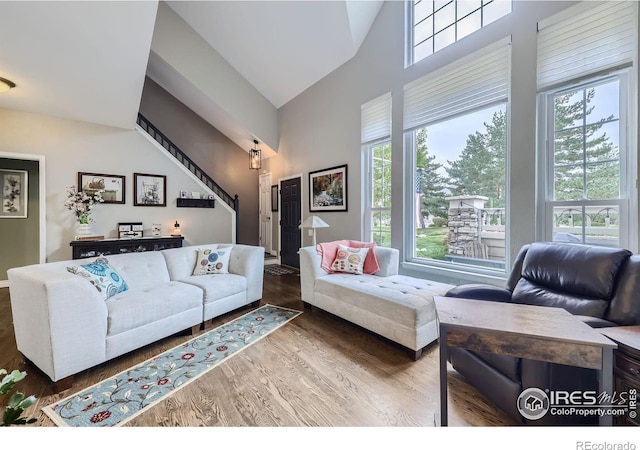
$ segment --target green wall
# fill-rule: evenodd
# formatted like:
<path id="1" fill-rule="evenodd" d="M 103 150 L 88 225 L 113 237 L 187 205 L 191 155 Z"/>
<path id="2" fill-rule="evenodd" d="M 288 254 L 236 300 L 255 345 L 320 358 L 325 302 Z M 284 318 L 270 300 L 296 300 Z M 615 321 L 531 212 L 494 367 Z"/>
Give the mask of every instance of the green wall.
<path id="1" fill-rule="evenodd" d="M 35 161 L 0 158 L 0 169 L 7 169 L 26 170 L 28 174 L 28 203 L 27 218 L 0 218 L 0 280 L 7 280 L 6 269 L 32 264 L 39 263 L 39 162 Z"/>

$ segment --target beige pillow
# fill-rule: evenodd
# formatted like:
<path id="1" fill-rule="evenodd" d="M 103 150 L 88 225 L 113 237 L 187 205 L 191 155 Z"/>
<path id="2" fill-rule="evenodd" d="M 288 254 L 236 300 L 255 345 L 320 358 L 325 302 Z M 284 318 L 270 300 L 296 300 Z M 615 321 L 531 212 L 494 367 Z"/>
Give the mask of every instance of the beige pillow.
<path id="1" fill-rule="evenodd" d="M 192 275 L 224 274 L 229 273 L 228 269 L 232 247 L 226 247 L 219 249 L 200 249 L 199 248 L 195 267 Z"/>
<path id="2" fill-rule="evenodd" d="M 364 262 L 370 249 L 365 247 L 361 248 L 353 248 L 342 245 L 339 245 L 338 251 L 336 253 L 336 257 L 331 267 L 332 270 L 336 272 L 342 272 L 356 274 L 362 274 L 363 272 Z"/>

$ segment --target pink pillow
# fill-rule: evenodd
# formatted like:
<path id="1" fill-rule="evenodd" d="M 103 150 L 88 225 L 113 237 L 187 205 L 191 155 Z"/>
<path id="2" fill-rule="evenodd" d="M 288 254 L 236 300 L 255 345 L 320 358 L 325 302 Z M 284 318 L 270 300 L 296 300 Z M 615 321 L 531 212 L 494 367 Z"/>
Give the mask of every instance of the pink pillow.
<path id="1" fill-rule="evenodd" d="M 367 242 L 347 240 L 341 240 L 339 241 L 335 241 L 317 244 L 316 249 L 318 253 L 322 257 L 321 264 L 322 268 L 329 273 L 336 273 L 331 268 L 332 265 L 336 257 L 336 254 L 340 245 L 356 248 L 361 248 L 365 247 L 370 249 L 365 259 L 363 269 L 363 274 L 373 274 L 380 270 L 379 264 L 376 257 L 375 252 L 376 243 L 372 242 Z"/>

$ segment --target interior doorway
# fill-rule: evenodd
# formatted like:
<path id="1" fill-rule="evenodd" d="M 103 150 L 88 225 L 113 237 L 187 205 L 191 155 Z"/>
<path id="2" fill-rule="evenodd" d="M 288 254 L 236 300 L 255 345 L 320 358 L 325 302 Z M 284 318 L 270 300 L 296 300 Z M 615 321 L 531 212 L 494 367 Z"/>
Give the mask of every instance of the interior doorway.
<path id="1" fill-rule="evenodd" d="M 299 227 L 301 223 L 302 205 L 302 175 L 280 180 L 280 250 L 281 264 L 299 268 L 299 251 L 301 244 L 301 231 Z"/>
<path id="2" fill-rule="evenodd" d="M 259 240 L 260 246 L 265 247 L 265 255 L 270 255 L 273 253 L 272 238 L 272 224 L 271 191 L 271 173 L 261 174 L 259 179 L 260 189 L 259 194 L 260 198 L 259 203 L 259 218 L 260 222 L 259 233 Z"/>
<path id="3" fill-rule="evenodd" d="M 14 204 L 13 208 L 24 209 L 25 214 L 16 214 L 15 218 L 9 213 L 0 218 L 0 246 L 3 250 L 0 254 L 0 288 L 9 286 L 6 272 L 9 268 L 45 262 L 46 258 L 45 218 L 46 214 L 46 202 L 40 200 L 45 198 L 45 173 L 44 156 L 15 153 L 0 152 L 0 167 L 1 171 L 0 184 L 4 192 L 7 179 L 18 179 L 18 183 L 24 182 L 24 186 L 14 186 L 25 198 L 21 201 Z M 4 195 L 1 207 L 5 208 Z"/>

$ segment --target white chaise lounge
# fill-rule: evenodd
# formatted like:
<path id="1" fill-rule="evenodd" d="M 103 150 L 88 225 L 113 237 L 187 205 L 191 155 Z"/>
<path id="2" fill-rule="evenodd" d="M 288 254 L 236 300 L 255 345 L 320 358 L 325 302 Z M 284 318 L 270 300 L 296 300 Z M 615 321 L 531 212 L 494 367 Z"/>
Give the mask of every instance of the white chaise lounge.
<path id="1" fill-rule="evenodd" d="M 321 258 L 315 247 L 305 247 L 300 249 L 301 294 L 305 307 L 315 306 L 358 325 L 402 345 L 410 350 L 411 356 L 416 360 L 421 357 L 423 348 L 437 339 L 438 333 L 436 315 L 433 297 L 442 295 L 455 286 L 406 276 L 398 275 L 399 254 L 397 249 L 375 247 L 375 254 L 381 270 L 372 275 L 358 275 L 343 273 L 330 274 L 321 267 Z"/>

